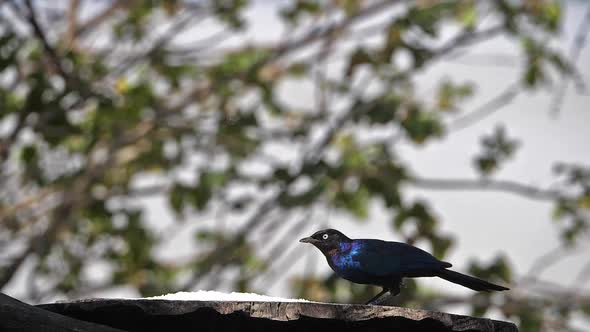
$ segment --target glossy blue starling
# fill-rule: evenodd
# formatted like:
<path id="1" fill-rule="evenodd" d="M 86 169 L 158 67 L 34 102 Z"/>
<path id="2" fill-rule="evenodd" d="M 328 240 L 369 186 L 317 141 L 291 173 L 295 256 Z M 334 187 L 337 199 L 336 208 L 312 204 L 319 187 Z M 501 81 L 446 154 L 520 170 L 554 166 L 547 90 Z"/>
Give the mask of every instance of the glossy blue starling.
<path id="1" fill-rule="evenodd" d="M 400 286 L 403 278 L 428 277 L 438 277 L 477 291 L 501 291 L 509 289 L 483 280 L 450 270 L 451 264 L 437 259 L 426 251 L 405 243 L 385 241 L 376 239 L 351 239 L 337 230 L 327 229 L 316 232 L 312 236 L 301 239 L 300 242 L 312 244 L 320 250 L 326 258 L 329 265 L 338 276 L 355 283 L 381 286 L 383 290 L 366 303 L 371 304 L 387 292 L 394 296 L 400 294 Z"/>

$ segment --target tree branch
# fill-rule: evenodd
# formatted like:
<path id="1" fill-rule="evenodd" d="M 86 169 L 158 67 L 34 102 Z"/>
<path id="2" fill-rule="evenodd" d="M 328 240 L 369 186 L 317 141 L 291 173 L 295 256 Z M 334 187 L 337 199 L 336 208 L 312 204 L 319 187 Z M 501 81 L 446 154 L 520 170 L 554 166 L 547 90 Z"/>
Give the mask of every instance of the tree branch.
<path id="1" fill-rule="evenodd" d="M 61 77 L 70 85 L 77 83 L 78 82 L 73 82 L 70 76 L 63 67 L 59 57 L 56 52 L 53 48 L 49 43 L 44 32 L 39 23 L 37 18 L 36 11 L 31 1 L 32 0 L 25 0 L 25 3 L 28 9 L 28 16 L 27 18 L 30 24 L 33 29 L 34 33 L 41 43 L 45 51 L 48 55 L 56 70 Z"/>
<path id="2" fill-rule="evenodd" d="M 156 52 L 163 48 L 173 40 L 175 36 L 179 35 L 186 27 L 190 22 L 201 17 L 195 17 L 193 13 L 189 13 L 187 16 L 179 18 L 176 22 L 172 23 L 170 27 L 155 40 L 150 48 L 133 56 L 127 58 L 117 65 L 117 67 L 112 69 L 108 76 L 117 76 L 130 68 L 134 65 L 142 61 L 149 61 Z"/>
<path id="3" fill-rule="evenodd" d="M 583 288 L 583 287 L 587 282 L 590 278 L 590 262 L 589 260 L 582 268 L 574 280 L 571 285 L 572 288 Z"/>
<path id="4" fill-rule="evenodd" d="M 265 259 L 262 260 L 270 267 L 274 266 L 275 268 L 259 276 L 259 284 L 269 286 L 273 284 L 278 279 L 276 274 L 284 274 L 288 268 L 294 265 L 296 261 L 304 257 L 300 253 L 296 245 L 289 249 L 292 245 L 294 236 L 299 236 L 308 224 L 312 220 L 311 216 L 313 212 L 311 209 L 297 221 L 293 223 L 279 240 L 269 249 Z"/>
<path id="5" fill-rule="evenodd" d="M 387 0 L 373 4 L 353 15 L 348 16 L 340 22 L 332 24 L 326 27 L 314 29 L 303 37 L 294 41 L 285 43 L 277 47 L 271 60 L 266 60 L 270 62 L 277 59 L 293 51 L 311 44 L 335 33 L 340 33 L 359 20 L 382 12 L 389 7 L 400 3 L 407 2 L 407 0 Z"/>
<path id="6" fill-rule="evenodd" d="M 0 221 L 8 217 L 12 216 L 20 210 L 27 208 L 33 205 L 42 201 L 56 191 L 52 188 L 46 188 L 32 196 L 24 199 L 14 204 L 9 207 L 4 209 L 0 209 Z"/>
<path id="7" fill-rule="evenodd" d="M 104 98 L 100 94 L 92 90 L 90 84 L 87 84 L 80 79 L 75 73 L 66 71 L 57 52 L 50 44 L 45 33 L 38 20 L 35 8 L 30 0 L 25 0 L 26 7 L 29 9 L 26 18 L 33 30 L 35 36 L 41 43 L 46 54 L 53 65 L 59 76 L 61 76 L 65 83 L 64 93 L 69 90 L 78 92 L 82 98 L 80 99 L 83 100 L 89 97 L 97 97 Z M 9 2 L 14 6 L 16 6 L 13 2 Z"/>
<path id="8" fill-rule="evenodd" d="M 0 140 L 0 163 L 4 162 L 9 156 L 11 146 L 17 139 L 21 131 L 25 128 L 26 124 L 26 120 L 28 115 L 27 112 L 18 112 L 16 123 L 9 136 L 2 140 Z"/>
<path id="9" fill-rule="evenodd" d="M 114 140 L 110 147 L 107 160 L 101 163 L 92 164 L 88 165 L 84 175 L 66 189 L 61 192 L 60 205 L 52 211 L 47 229 L 42 232 L 31 237 L 28 242 L 25 250 L 6 268 L 4 272 L 0 277 L 0 289 L 2 289 L 12 278 L 22 264 L 29 255 L 35 254 L 41 257 L 45 256 L 54 244 L 56 237 L 64 224 L 68 222 L 74 212 L 83 208 L 88 202 L 88 195 L 86 195 L 88 189 L 94 182 L 98 178 L 115 162 L 115 150 L 127 144 L 130 144 L 143 137 L 154 128 L 154 123 L 142 123 L 132 130 Z"/>
<path id="10" fill-rule="evenodd" d="M 482 191 L 497 191 L 509 193 L 531 199 L 551 201 L 564 197 L 564 194 L 559 191 L 550 189 L 543 189 L 521 183 L 504 180 L 482 179 L 442 179 L 430 178 L 412 177 L 408 184 L 417 188 L 430 190 L 461 191 L 467 190 Z"/>
<path id="11" fill-rule="evenodd" d="M 559 246 L 535 259 L 528 271 L 525 275 L 523 279 L 537 278 L 548 268 L 552 265 L 558 262 L 570 248 L 562 246 Z"/>
<path id="12" fill-rule="evenodd" d="M 478 122 L 509 104 L 519 95 L 521 91 L 519 83 L 513 83 L 507 87 L 504 91 L 473 111 L 464 115 L 450 123 L 448 127 L 450 131 L 458 131 L 466 128 Z"/>
<path id="13" fill-rule="evenodd" d="M 65 43 L 69 49 L 71 47 L 75 44 L 76 36 L 78 13 L 80 5 L 80 0 L 71 0 L 70 5 L 70 9 L 68 13 L 68 27 L 66 33 L 66 41 Z"/>
<path id="14" fill-rule="evenodd" d="M 570 62 L 575 65 L 577 61 L 586 42 L 586 38 L 590 30 L 590 4 L 587 8 L 585 15 L 581 22 L 575 35 L 573 43 L 569 52 Z M 570 81 L 566 76 L 563 82 L 559 87 L 554 96 L 551 107 L 553 113 L 558 114 L 562 104 Z M 577 73 L 574 73 L 575 76 Z"/>
<path id="15" fill-rule="evenodd" d="M 133 6 L 136 0 L 113 0 L 112 4 L 104 10 L 93 17 L 84 23 L 78 26 L 73 37 L 78 38 L 84 37 L 88 33 L 101 24 L 115 13 L 117 10 Z"/>
<path id="16" fill-rule="evenodd" d="M 30 246 L 22 252 L 22 253 L 12 260 L 12 262 L 6 267 L 2 269 L 2 273 L 0 275 L 0 290 L 2 290 L 10 281 L 14 275 L 27 258 L 33 251 L 31 246 Z"/>

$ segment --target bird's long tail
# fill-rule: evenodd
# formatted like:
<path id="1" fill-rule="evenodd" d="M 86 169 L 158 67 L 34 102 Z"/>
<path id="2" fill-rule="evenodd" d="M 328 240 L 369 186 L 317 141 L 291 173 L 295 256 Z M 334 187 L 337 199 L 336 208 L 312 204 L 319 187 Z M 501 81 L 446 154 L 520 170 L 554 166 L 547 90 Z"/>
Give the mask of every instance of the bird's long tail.
<path id="1" fill-rule="evenodd" d="M 443 269 L 437 273 L 437 276 L 448 281 L 452 282 L 477 291 L 499 291 L 508 290 L 508 288 L 491 283 L 484 280 L 467 275 L 447 269 Z"/>

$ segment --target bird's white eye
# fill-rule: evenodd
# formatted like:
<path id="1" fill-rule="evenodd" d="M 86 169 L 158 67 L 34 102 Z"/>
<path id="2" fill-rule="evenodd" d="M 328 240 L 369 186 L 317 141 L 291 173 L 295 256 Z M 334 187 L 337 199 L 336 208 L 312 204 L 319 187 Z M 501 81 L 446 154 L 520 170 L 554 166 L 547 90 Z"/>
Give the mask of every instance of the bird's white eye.
<path id="1" fill-rule="evenodd" d="M 329 236 L 327 235 L 329 234 L 323 234 L 322 239 L 326 240 L 326 238 L 327 240 Z"/>

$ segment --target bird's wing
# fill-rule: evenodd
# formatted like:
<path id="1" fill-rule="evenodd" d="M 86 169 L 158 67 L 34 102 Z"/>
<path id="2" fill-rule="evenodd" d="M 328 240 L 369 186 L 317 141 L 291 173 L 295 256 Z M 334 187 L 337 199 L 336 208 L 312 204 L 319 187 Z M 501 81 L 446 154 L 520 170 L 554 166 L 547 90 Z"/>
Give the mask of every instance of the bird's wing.
<path id="1" fill-rule="evenodd" d="M 353 256 L 353 260 L 357 262 L 362 271 L 371 275 L 378 276 L 400 275 L 400 276 L 433 272 L 450 266 L 452 264 L 440 261 L 428 253 L 416 247 L 404 243 L 383 241 L 379 240 L 368 239 L 362 240 L 362 250 L 358 250 Z"/>

